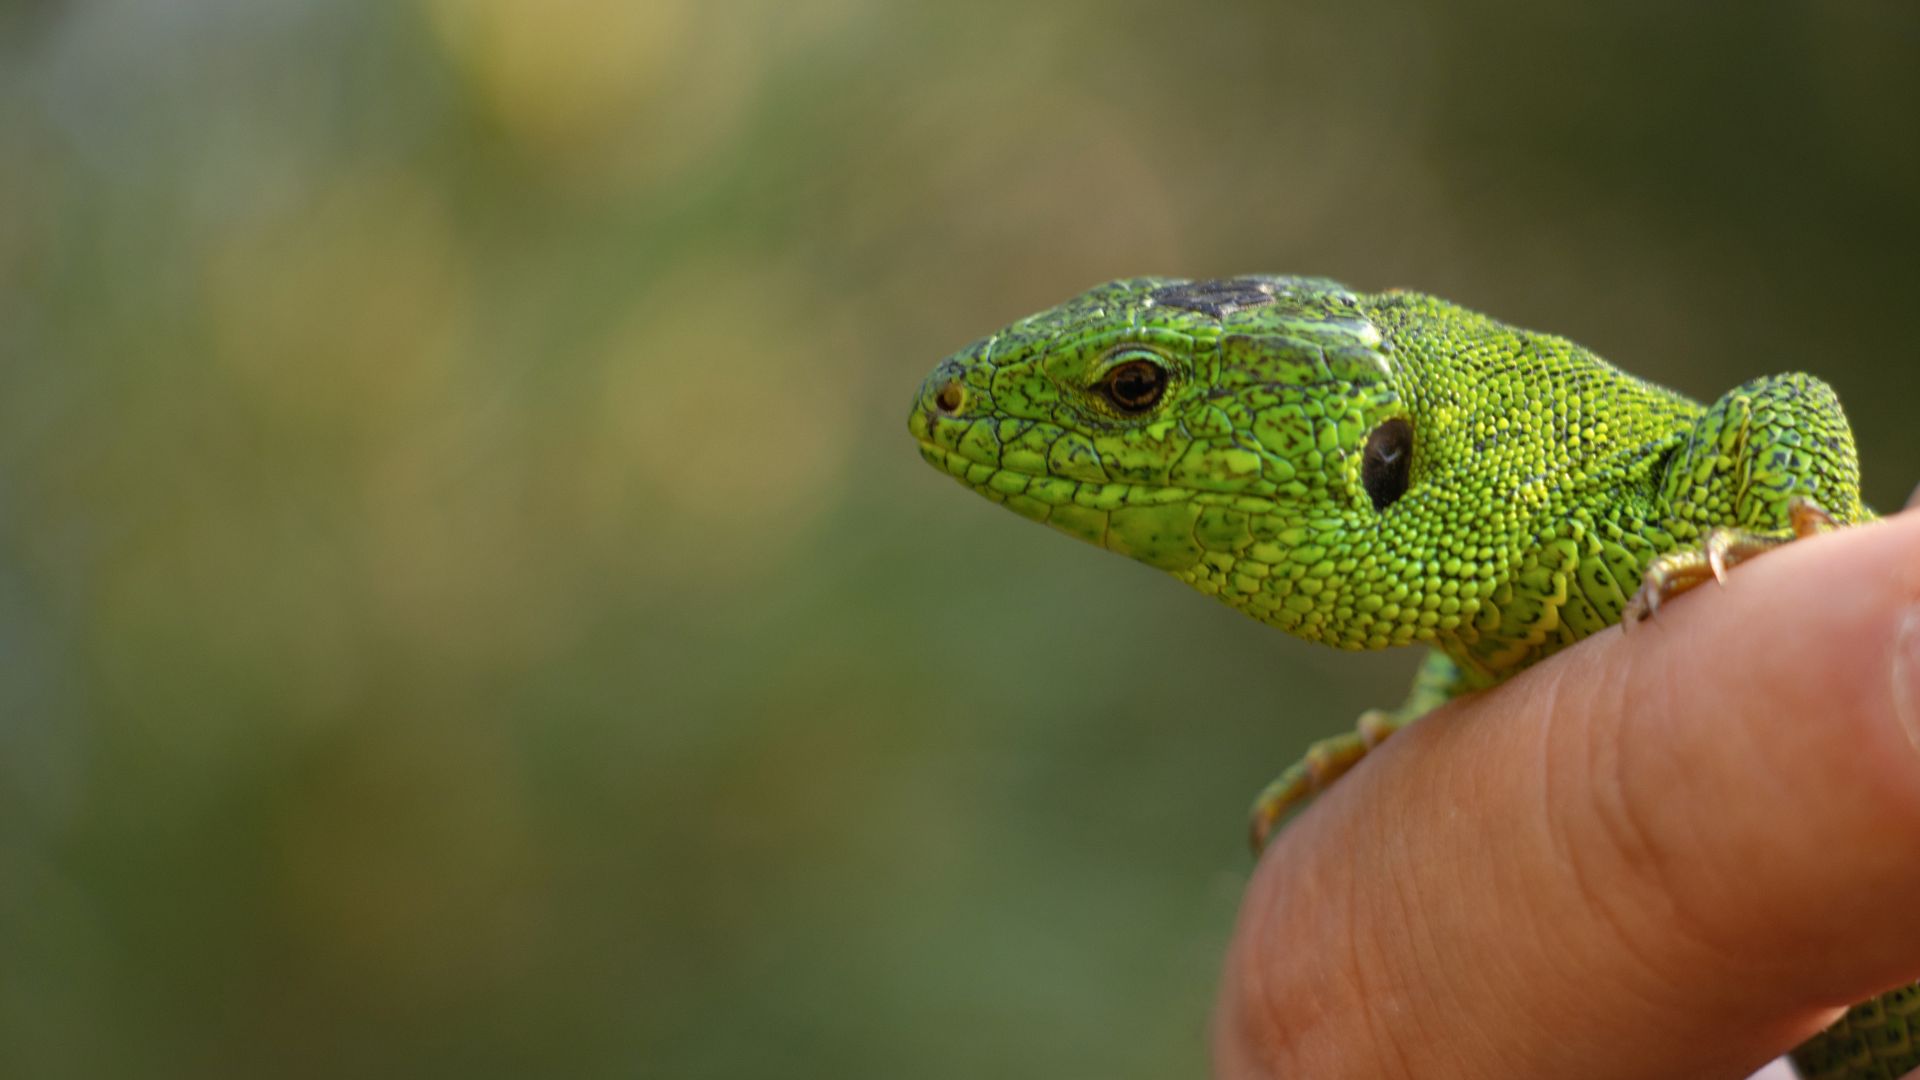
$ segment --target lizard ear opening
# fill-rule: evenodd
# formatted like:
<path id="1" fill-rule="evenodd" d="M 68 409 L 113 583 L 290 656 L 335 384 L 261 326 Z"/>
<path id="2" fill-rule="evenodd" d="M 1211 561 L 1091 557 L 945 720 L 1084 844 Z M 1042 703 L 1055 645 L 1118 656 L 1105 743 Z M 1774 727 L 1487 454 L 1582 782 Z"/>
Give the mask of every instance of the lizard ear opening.
<path id="1" fill-rule="evenodd" d="M 1412 427 L 1406 419 L 1396 417 L 1381 424 L 1371 433 L 1364 449 L 1361 470 L 1362 483 L 1376 511 L 1384 510 L 1403 495 L 1409 484 L 1413 442 Z"/>

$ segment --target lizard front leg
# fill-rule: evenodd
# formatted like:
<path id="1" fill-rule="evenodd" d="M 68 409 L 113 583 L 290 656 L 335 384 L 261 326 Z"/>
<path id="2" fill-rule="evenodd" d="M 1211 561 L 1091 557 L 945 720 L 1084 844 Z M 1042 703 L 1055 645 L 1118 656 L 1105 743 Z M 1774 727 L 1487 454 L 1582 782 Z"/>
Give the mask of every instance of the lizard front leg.
<path id="1" fill-rule="evenodd" d="M 1250 840 L 1255 852 L 1262 850 L 1281 819 L 1295 807 L 1328 788 L 1385 738 L 1469 688 L 1457 663 L 1436 649 L 1423 661 L 1405 703 L 1393 710 L 1371 709 L 1361 715 L 1353 731 L 1315 742 L 1301 759 L 1285 770 L 1258 795 L 1250 814 Z"/>
<path id="2" fill-rule="evenodd" d="M 1676 532 L 1702 536 L 1699 547 L 1670 552 L 1652 561 L 1622 618 L 1629 625 L 1651 616 L 1661 603 L 1710 579 L 1724 582 L 1726 571 L 1740 562 L 1785 543 L 1873 517 L 1859 500 L 1859 473 L 1851 433 L 1836 395 L 1827 384 L 1810 376 L 1796 374 L 1756 379 L 1723 396 L 1700 418 L 1665 475 L 1662 494 Z"/>
<path id="3" fill-rule="evenodd" d="M 1642 583 L 1624 610 L 1623 624 L 1629 627 L 1652 616 L 1663 602 L 1710 579 L 1724 584 L 1727 571 L 1741 562 L 1796 539 L 1803 539 L 1839 527 L 1830 514 L 1813 500 L 1796 496 L 1790 503 L 1791 532 L 1783 536 L 1738 529 L 1714 529 L 1707 534 L 1701 547 L 1663 554 L 1647 567 Z"/>

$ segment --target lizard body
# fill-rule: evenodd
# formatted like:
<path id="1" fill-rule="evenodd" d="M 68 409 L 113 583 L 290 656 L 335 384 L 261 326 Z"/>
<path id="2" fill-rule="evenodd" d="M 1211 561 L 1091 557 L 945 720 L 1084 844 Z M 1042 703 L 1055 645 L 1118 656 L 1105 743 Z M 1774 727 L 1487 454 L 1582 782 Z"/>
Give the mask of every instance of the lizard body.
<path id="1" fill-rule="evenodd" d="M 1151 564 L 1263 621 L 1306 639 L 1355 650 L 1419 643 L 1433 650 L 1404 706 L 1364 715 L 1356 732 L 1320 742 L 1260 796 L 1253 822 L 1260 843 L 1287 809 L 1332 782 L 1384 736 L 1456 694 L 1493 685 L 1597 630 L 1650 613 L 1660 600 L 1751 554 L 1821 527 L 1866 521 L 1853 440 L 1836 395 L 1823 381 L 1797 373 L 1753 380 L 1706 406 L 1628 374 L 1563 338 L 1523 331 L 1424 294 L 1358 294 L 1322 278 L 1252 276 L 1210 281 L 1144 278 L 1115 281 L 1002 329 L 943 360 L 924 383 L 908 422 L 925 459 L 996 503 L 1079 538 Z M 1825 1080 L 1864 1080 L 1920 1068 L 1920 985 L 1865 1002 L 1793 1054 L 1804 1075 Z"/>

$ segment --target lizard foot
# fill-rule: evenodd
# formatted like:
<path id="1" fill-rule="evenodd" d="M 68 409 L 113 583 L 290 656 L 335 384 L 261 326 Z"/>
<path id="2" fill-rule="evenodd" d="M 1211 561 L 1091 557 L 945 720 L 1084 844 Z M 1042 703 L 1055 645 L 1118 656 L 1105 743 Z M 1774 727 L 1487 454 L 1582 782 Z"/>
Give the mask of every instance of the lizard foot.
<path id="1" fill-rule="evenodd" d="M 1371 750 L 1405 723 L 1386 711 L 1375 709 L 1362 714 L 1354 731 L 1318 741 L 1311 745 L 1302 759 L 1287 769 L 1264 789 L 1257 798 L 1250 816 L 1250 843 L 1256 853 L 1263 849 L 1281 818 L 1298 805 L 1325 790 L 1354 766 Z"/>
<path id="2" fill-rule="evenodd" d="M 1623 626 L 1629 627 L 1654 615 L 1661 603 L 1711 579 L 1723 584 L 1727 570 L 1757 555 L 1797 539 L 1803 539 L 1837 527 L 1829 513 L 1811 499 L 1795 496 L 1789 503 L 1791 534 L 1782 536 L 1756 533 L 1741 529 L 1712 529 L 1699 548 L 1669 553 L 1654 560 L 1647 569 L 1640 587 L 1629 601 L 1622 615 Z"/>

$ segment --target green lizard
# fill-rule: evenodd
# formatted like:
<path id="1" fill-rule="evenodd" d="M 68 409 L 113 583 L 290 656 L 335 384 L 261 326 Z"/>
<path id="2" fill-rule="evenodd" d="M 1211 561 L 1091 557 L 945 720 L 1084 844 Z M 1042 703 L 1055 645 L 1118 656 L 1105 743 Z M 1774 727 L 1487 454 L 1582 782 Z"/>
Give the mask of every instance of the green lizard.
<path id="1" fill-rule="evenodd" d="M 1106 284 L 982 339 L 941 362 L 922 386 L 908 424 L 926 460 L 993 501 L 1069 534 L 1155 566 L 1263 621 L 1304 638 L 1354 650 L 1420 643 L 1432 649 L 1404 706 L 1364 714 L 1355 732 L 1317 743 L 1258 798 L 1252 817 L 1256 847 L 1289 809 L 1335 780 L 1384 737 L 1456 694 L 1489 686 L 1608 625 L 1649 617 L 1662 600 L 1770 547 L 1821 529 L 1867 521 L 1852 435 L 1832 388 L 1802 373 L 1755 379 L 1706 407 L 1625 373 L 1565 339 L 1516 329 L 1434 298 L 1412 293 L 1358 294 L 1326 279 L 1254 275 L 1227 280 L 1129 279 Z M 1920 1066 L 1920 983 L 1862 1004 L 1792 1055 L 1804 1076 L 1829 1080 L 1895 1077 Z"/>

